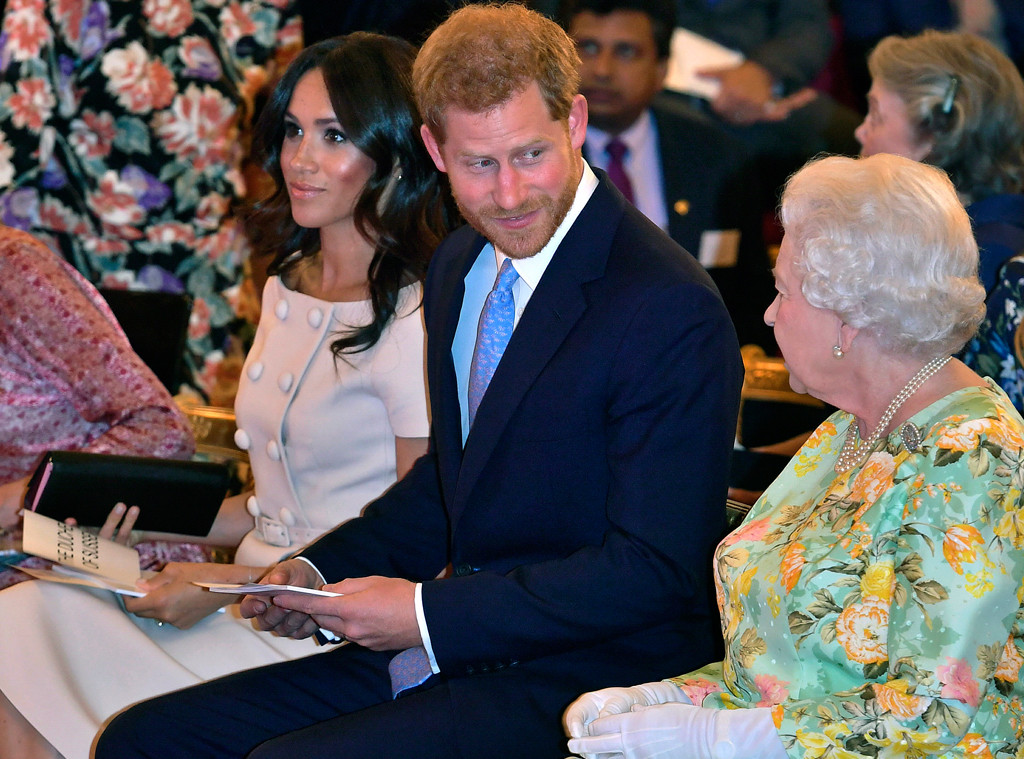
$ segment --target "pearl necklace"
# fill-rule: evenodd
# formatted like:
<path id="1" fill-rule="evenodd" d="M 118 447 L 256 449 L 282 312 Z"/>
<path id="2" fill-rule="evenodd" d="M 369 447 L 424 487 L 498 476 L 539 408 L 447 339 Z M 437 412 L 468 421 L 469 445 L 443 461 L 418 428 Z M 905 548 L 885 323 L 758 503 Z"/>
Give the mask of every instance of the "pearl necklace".
<path id="1" fill-rule="evenodd" d="M 906 401 L 950 360 L 950 356 L 937 356 L 924 365 L 903 387 L 891 401 L 868 439 L 862 444 L 854 443 L 857 436 L 857 421 L 855 416 L 848 429 L 842 449 L 834 466 L 835 472 L 839 474 L 845 473 L 860 463 L 866 453 L 871 451 L 889 425 L 894 416 Z"/>

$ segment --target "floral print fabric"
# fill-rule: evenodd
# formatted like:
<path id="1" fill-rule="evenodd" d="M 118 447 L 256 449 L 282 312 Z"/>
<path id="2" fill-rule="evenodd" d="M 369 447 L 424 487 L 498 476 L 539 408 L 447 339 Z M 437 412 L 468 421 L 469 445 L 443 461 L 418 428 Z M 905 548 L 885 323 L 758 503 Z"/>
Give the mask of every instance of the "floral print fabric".
<path id="1" fill-rule="evenodd" d="M 0 370 L 0 484 L 29 476 L 48 450 L 85 450 L 89 452 L 188 459 L 195 447 L 189 424 L 159 381 L 131 349 L 104 300 L 74 269 L 25 233 L 0 226 Z"/>
<path id="2" fill-rule="evenodd" d="M 291 0 L 8 0 L 0 32 L 0 221 L 31 232 L 61 254 L 96 285 L 190 293 L 194 299 L 188 359 L 200 387 L 208 389 L 235 314 L 233 305 L 248 247 L 231 209 L 245 192 L 241 170 L 245 135 L 241 129 L 253 112 L 253 97 L 267 82 L 272 69 L 284 65 L 301 46 L 301 22 Z"/>
<path id="3" fill-rule="evenodd" d="M 982 376 L 991 377 L 1002 387 L 1018 411 L 1024 412 L 1024 369 L 1016 353 L 1017 332 L 1024 317 L 1024 257 L 1015 257 L 1006 262 L 1002 269 L 998 283 L 987 299 L 987 313 L 976 334 L 966 346 L 963 361 Z"/>
<path id="4" fill-rule="evenodd" d="M 716 582 L 726 644 L 725 661 L 674 679 L 694 702 L 710 708 L 769 707 L 789 756 L 821 758 L 953 756 L 1006 757 L 1020 755 L 1024 715 L 1020 677 L 1024 656 L 1024 627 L 1021 623 L 1024 588 L 1024 422 L 992 382 L 987 387 L 960 389 L 918 413 L 910 420 L 922 431 L 920 448 L 908 451 L 897 433 L 878 443 L 866 462 L 839 476 L 832 470 L 853 417 L 838 411 L 819 427 L 742 523 L 716 550 Z"/>
<path id="5" fill-rule="evenodd" d="M 23 232 L 0 226 L 0 371 L 0 485 L 30 475 L 47 450 L 62 449 L 126 455 L 188 458 L 195 449 L 190 425 L 162 385 L 130 347 L 104 300 L 82 276 L 56 255 Z M 156 541 L 137 544 L 142 569 L 158 569 L 169 561 L 195 561 L 208 559 L 208 549 L 197 544 Z M 4 563 L 12 560 L 17 566 L 48 567 L 49 561 L 20 555 L 0 557 L 0 589 L 31 578 Z"/>

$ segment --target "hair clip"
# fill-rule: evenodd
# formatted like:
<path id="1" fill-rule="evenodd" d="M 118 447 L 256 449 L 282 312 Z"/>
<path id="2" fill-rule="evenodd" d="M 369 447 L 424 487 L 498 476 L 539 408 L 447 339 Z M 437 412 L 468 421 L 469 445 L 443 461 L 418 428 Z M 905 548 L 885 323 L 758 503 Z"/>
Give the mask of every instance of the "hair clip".
<path id="1" fill-rule="evenodd" d="M 947 116 L 951 113 L 954 100 L 959 88 L 960 82 L 959 78 L 955 75 L 951 75 L 941 106 L 941 112 Z"/>

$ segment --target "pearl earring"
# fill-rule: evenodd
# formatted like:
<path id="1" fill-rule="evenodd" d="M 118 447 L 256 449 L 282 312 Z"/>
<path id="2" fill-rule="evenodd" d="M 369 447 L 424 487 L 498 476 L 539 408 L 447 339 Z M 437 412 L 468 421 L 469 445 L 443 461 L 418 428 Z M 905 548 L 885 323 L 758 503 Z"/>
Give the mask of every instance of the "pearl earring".
<path id="1" fill-rule="evenodd" d="M 836 344 L 832 349 L 832 353 L 835 359 L 841 359 L 844 357 L 845 353 L 839 344 Z"/>

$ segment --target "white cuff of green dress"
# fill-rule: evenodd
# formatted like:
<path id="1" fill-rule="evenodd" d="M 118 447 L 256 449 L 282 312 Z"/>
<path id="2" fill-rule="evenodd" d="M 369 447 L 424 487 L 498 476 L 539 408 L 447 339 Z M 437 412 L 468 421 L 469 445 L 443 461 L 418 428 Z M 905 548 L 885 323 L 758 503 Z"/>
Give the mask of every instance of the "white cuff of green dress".
<path id="1" fill-rule="evenodd" d="M 766 707 L 755 707 L 743 709 L 724 709 L 715 711 L 714 739 L 712 746 L 712 756 L 716 759 L 786 759 L 787 755 L 773 721 L 771 709 Z"/>

